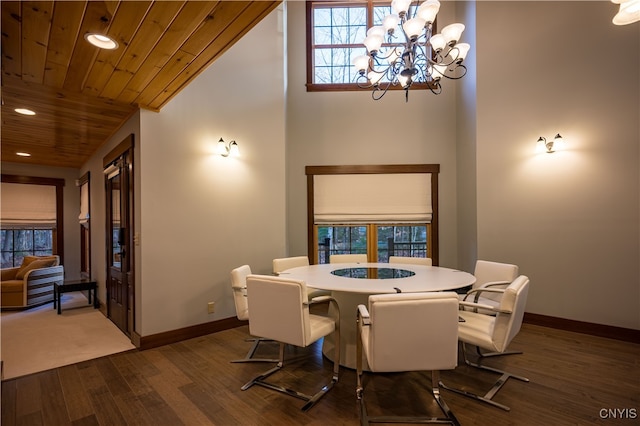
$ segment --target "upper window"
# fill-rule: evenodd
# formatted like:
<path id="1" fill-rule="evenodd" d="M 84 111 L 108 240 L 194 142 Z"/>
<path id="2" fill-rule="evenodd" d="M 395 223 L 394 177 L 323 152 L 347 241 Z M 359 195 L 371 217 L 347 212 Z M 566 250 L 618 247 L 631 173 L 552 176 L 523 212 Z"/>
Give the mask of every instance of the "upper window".
<path id="1" fill-rule="evenodd" d="M 362 0 L 349 2 L 307 1 L 307 91 L 337 91 L 364 90 L 356 85 L 357 71 L 352 62 L 354 57 L 366 54 L 366 49 L 363 43 L 368 28 L 375 25 L 380 25 L 385 16 L 391 13 L 391 1 L 377 0 Z M 414 87 L 428 86 L 416 83 Z M 389 89 L 403 89 L 399 86 Z"/>
<path id="2" fill-rule="evenodd" d="M 351 63 L 351 58 L 358 55 L 366 54 L 366 49 L 362 43 L 369 23 L 367 19 L 372 3 L 331 3 L 307 2 L 308 14 L 307 24 L 312 30 L 308 31 L 310 45 L 307 52 L 311 65 L 308 69 L 308 84 L 313 85 L 336 85 L 353 84 L 356 72 L 355 68 Z"/>

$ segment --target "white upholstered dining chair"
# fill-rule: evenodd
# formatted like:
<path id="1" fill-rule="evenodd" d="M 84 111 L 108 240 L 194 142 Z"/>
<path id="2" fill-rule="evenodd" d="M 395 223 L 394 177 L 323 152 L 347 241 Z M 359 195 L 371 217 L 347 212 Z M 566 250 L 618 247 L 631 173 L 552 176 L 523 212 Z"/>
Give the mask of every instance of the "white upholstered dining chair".
<path id="1" fill-rule="evenodd" d="M 236 268 L 231 271 L 231 282 L 237 318 L 240 320 L 245 321 L 249 321 L 248 301 L 246 291 L 246 277 L 251 274 L 251 269 L 249 265 L 243 265 Z M 255 338 L 251 338 L 247 341 L 252 341 L 253 343 L 249 351 L 244 358 L 230 361 L 235 363 L 244 362 L 277 362 L 279 359 L 265 358 L 254 358 L 255 352 L 257 351 L 258 347 L 261 342 L 269 341 L 269 339 Z"/>
<path id="2" fill-rule="evenodd" d="M 432 266 L 432 259 L 430 258 L 415 257 L 397 256 L 389 256 L 389 263 L 412 264 L 423 265 L 428 266 Z"/>
<path id="3" fill-rule="evenodd" d="M 496 289 L 504 289 L 515 280 L 519 273 L 518 265 L 482 260 L 477 260 L 474 271 L 474 275 L 476 280 L 472 287 L 466 294 L 460 295 L 460 300 L 497 307 L 499 306 L 501 296 L 500 292 L 483 291 L 483 289 L 491 288 Z M 495 314 L 496 313 L 485 310 L 481 313 Z"/>
<path id="4" fill-rule="evenodd" d="M 337 263 L 367 263 L 368 259 L 367 258 L 367 254 L 335 254 L 330 256 L 330 264 Z"/>
<path id="5" fill-rule="evenodd" d="M 272 266 L 274 275 L 280 276 L 285 270 L 296 267 L 305 266 L 309 266 L 310 262 L 307 256 L 296 256 L 292 257 L 278 258 L 272 260 Z M 311 287 L 307 287 L 309 300 L 310 299 L 321 296 L 327 296 L 332 295 L 330 291 L 315 289 Z"/>
<path id="6" fill-rule="evenodd" d="M 291 268 L 303 266 L 307 266 L 310 264 L 307 256 L 292 256 L 294 257 L 277 258 L 273 259 L 272 263 L 273 271 L 274 275 L 280 275 L 280 273 L 286 270 Z"/>
<path id="7" fill-rule="evenodd" d="M 456 369 L 458 357 L 458 298 L 456 292 L 430 292 L 428 293 L 404 293 L 373 295 L 368 298 L 368 307 L 362 304 L 357 307 L 357 383 L 356 394 L 359 402 L 361 424 L 378 423 L 445 423 L 460 424 L 440 395 L 439 384 L 439 371 Z M 365 388 L 363 382 L 363 360 L 367 361 L 371 374 L 380 373 L 420 371 L 431 371 L 431 384 L 430 391 L 446 418 L 406 416 L 385 416 L 369 417 L 365 400 Z"/>
<path id="8" fill-rule="evenodd" d="M 301 280 L 295 280 L 282 277 L 263 275 L 248 275 L 247 280 L 247 292 L 249 304 L 249 326 L 251 334 L 279 342 L 280 346 L 278 363 L 275 367 L 258 375 L 241 387 L 245 391 L 255 384 L 307 401 L 302 410 L 307 411 L 338 382 L 340 354 L 340 345 L 335 345 L 333 374 L 329 383 L 323 386 L 313 395 L 308 395 L 265 380 L 284 367 L 286 344 L 306 348 L 327 335 L 334 333 L 336 341 L 339 341 L 339 309 L 333 298 L 324 296 L 308 300 L 306 283 Z M 325 301 L 335 304 L 334 317 L 316 315 L 309 312 L 309 305 Z"/>
<path id="9" fill-rule="evenodd" d="M 526 382 L 530 381 L 526 378 L 491 367 L 482 364 L 486 358 L 504 355 L 522 353 L 517 351 L 507 351 L 508 346 L 519 332 L 522 324 L 530 281 L 527 276 L 520 275 L 505 289 L 486 289 L 484 290 L 502 294 L 498 308 L 489 305 L 463 301 L 459 303 L 461 309 L 459 313 L 461 320 L 458 324 L 458 337 L 462 345 L 464 361 L 467 365 L 500 374 L 499 378 L 485 395 L 478 395 L 468 391 L 449 387 L 441 383 L 442 387 L 474 399 L 479 400 L 508 411 L 509 407 L 491 400 L 511 377 Z M 476 350 L 477 362 L 470 361 L 467 352 L 467 346 L 473 346 Z M 482 313 L 486 311 L 493 314 Z"/>

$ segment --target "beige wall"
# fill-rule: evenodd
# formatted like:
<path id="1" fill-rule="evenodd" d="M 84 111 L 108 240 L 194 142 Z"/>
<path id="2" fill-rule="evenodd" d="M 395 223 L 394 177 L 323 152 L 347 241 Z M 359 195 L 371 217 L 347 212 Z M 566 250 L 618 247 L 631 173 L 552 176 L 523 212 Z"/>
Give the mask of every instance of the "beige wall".
<path id="1" fill-rule="evenodd" d="M 476 145 L 477 136 L 476 129 L 477 113 L 476 109 L 477 79 L 476 51 L 477 47 L 475 13 L 475 2 L 456 2 L 456 20 L 465 24 L 465 40 L 475 47 L 469 50 L 466 60 L 467 74 L 459 83 L 461 89 L 457 91 L 456 106 L 457 148 L 457 199 L 458 263 L 457 267 L 463 270 L 473 272 L 477 258 L 477 202 L 476 179 L 477 170 Z"/>
<path id="2" fill-rule="evenodd" d="M 526 311 L 563 318 L 638 329 L 640 325 L 639 232 L 640 216 L 639 212 L 640 70 L 640 23 L 620 27 L 610 24 L 618 6 L 608 2 L 477 2 L 477 171 L 478 257 L 516 263 L 531 280 L 532 286 Z M 538 136 L 552 137 L 560 132 L 567 142 L 568 151 L 535 156 L 533 149 Z"/>
<path id="3" fill-rule="evenodd" d="M 143 316 L 140 331 L 142 336 L 235 316 L 229 276 L 232 268 L 249 263 L 254 273 L 271 273 L 271 260 L 285 254 L 285 218 L 284 38 L 279 11 L 274 11 L 157 113 L 143 111 L 141 117 L 141 191 L 140 264 L 141 280 L 139 313 Z M 241 155 L 237 158 L 224 158 L 212 153 L 220 137 L 226 141 L 237 140 Z M 215 302 L 215 313 L 207 314 L 207 302 Z"/>
<path id="4" fill-rule="evenodd" d="M 317 93 L 306 91 L 305 20 L 305 2 L 288 2 L 288 41 L 287 142 L 287 205 L 288 247 L 290 255 L 307 255 L 306 188 L 305 165 L 404 164 L 436 163 L 441 165 L 440 182 L 440 265 L 457 266 L 456 215 L 456 126 L 455 101 L 457 82 L 445 81 L 443 93 L 437 96 L 429 92 L 411 92 L 407 103 L 402 91 L 390 91 L 379 101 L 372 101 L 370 91 Z M 439 18 L 448 23 L 453 22 L 454 6 L 444 3 Z"/>

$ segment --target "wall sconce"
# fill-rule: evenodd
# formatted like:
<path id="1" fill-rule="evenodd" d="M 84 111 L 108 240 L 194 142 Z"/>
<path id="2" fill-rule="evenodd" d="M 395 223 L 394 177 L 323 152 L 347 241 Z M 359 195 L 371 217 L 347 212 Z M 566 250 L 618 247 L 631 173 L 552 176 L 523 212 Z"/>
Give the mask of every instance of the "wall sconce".
<path id="1" fill-rule="evenodd" d="M 618 25 L 625 25 L 640 21 L 640 0 L 611 0 L 612 2 L 620 5 L 619 10 L 612 20 L 613 24 Z"/>
<path id="2" fill-rule="evenodd" d="M 217 144 L 216 153 L 224 157 L 232 156 L 235 157 L 239 156 L 239 150 L 238 145 L 235 141 L 231 141 L 228 146 L 221 137 Z"/>
<path id="3" fill-rule="evenodd" d="M 552 141 L 548 141 L 542 136 L 537 140 L 536 149 L 536 153 L 541 153 L 545 152 L 548 153 L 552 153 L 564 149 L 564 141 L 560 134 L 556 134 L 556 135 Z"/>

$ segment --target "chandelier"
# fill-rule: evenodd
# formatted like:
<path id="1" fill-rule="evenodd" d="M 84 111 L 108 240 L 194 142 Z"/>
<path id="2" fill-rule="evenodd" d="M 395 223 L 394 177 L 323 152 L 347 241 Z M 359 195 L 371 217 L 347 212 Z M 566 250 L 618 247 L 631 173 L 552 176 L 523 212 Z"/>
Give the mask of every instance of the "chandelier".
<path id="1" fill-rule="evenodd" d="M 400 85 L 405 91 L 405 97 L 408 102 L 408 92 L 413 83 L 424 83 L 435 95 L 442 92 L 441 79 L 460 79 L 467 73 L 466 67 L 462 64 L 470 48 L 468 43 L 458 43 L 465 26 L 459 22 L 445 26 L 439 34 L 432 34 L 433 24 L 440 7 L 439 0 L 427 0 L 418 6 L 418 1 L 406 0 L 393 0 L 391 4 L 392 13 L 384 18 L 382 25 L 374 26 L 368 29 L 363 43 L 367 50 L 367 55 L 361 55 L 354 58 L 353 63 L 358 73 L 356 81 L 360 88 L 372 89 L 372 96 L 375 101 L 381 99 L 390 87 Z"/>

